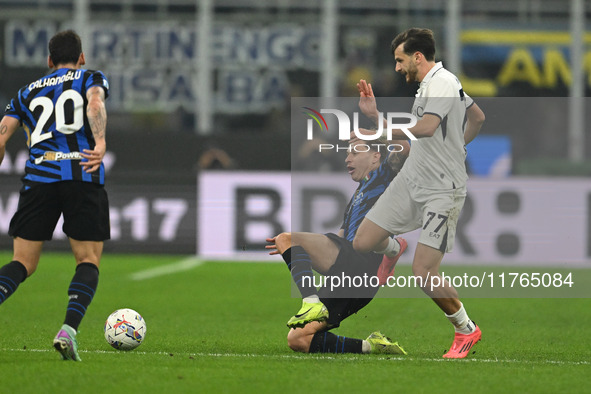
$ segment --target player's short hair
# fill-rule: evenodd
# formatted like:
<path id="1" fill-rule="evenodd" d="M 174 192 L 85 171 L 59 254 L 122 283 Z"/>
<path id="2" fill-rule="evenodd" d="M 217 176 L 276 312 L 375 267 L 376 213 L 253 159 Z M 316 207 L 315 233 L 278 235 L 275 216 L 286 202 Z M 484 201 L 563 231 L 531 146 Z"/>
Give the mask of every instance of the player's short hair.
<path id="1" fill-rule="evenodd" d="M 387 137 L 383 135 L 378 138 L 374 140 L 365 142 L 369 147 L 369 152 L 376 152 L 381 154 L 382 159 L 384 158 L 387 153 L 387 148 L 389 144 L 390 146 L 390 141 L 386 138 Z M 373 127 L 370 131 L 374 132 L 377 130 Z"/>
<path id="2" fill-rule="evenodd" d="M 391 44 L 391 51 L 393 55 L 396 49 L 400 44 L 404 44 L 403 47 L 404 53 L 410 56 L 416 52 L 421 52 L 427 61 L 433 61 L 435 58 L 435 41 L 433 31 L 425 28 L 410 28 L 395 37 Z"/>
<path id="3" fill-rule="evenodd" d="M 74 30 L 65 30 L 56 34 L 50 39 L 48 47 L 49 47 L 49 55 L 54 65 L 73 63 L 77 63 L 78 60 L 82 51 L 82 46 L 80 37 Z"/>
<path id="4" fill-rule="evenodd" d="M 370 150 L 356 151 L 357 152 L 364 152 L 362 153 L 371 152 L 377 152 L 381 154 L 383 158 L 388 151 L 386 149 L 391 143 L 384 134 L 380 136 L 380 137 L 374 140 L 366 141 L 361 141 L 360 144 L 364 144 L 368 146 Z M 367 130 L 371 130 L 374 134 L 377 130 L 376 128 L 371 128 Z"/>
<path id="5" fill-rule="evenodd" d="M 379 145 L 383 145 L 387 146 L 390 145 L 390 141 L 386 138 L 387 137 L 383 135 L 378 138 L 379 139 L 374 140 L 370 146 L 372 150 L 380 152 L 380 153 L 384 153 L 383 148 L 384 150 L 384 147 Z"/>

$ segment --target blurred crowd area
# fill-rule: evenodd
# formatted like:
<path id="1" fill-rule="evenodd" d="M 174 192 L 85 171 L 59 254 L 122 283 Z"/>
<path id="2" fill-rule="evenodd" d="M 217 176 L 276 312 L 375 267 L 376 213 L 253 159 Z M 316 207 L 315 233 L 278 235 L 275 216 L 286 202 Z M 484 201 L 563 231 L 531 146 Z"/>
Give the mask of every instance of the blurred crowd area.
<path id="1" fill-rule="evenodd" d="M 212 0 L 211 73 L 211 93 L 206 96 L 213 115 L 210 130 L 198 130 L 199 84 L 196 75 L 202 63 L 198 57 L 199 0 L 90 0 L 84 1 L 60 0 L 16 1 L 0 0 L 0 104 L 6 105 L 20 87 L 46 73 L 46 40 L 54 33 L 65 28 L 81 29 L 88 68 L 103 70 L 111 83 L 111 96 L 108 101 L 110 147 L 117 149 L 117 143 L 135 147 L 117 155 L 118 165 L 131 170 L 158 171 L 158 157 L 177 162 L 179 169 L 219 169 L 290 170 L 294 160 L 305 162 L 312 171 L 340 171 L 343 167 L 343 155 L 322 155 L 308 144 L 293 145 L 291 118 L 299 113 L 292 106 L 292 97 L 320 97 L 327 72 L 323 67 L 326 14 L 321 1 L 301 0 L 254 1 L 238 0 Z M 501 138 L 495 142 L 507 155 L 503 175 L 591 175 L 591 136 L 585 132 L 583 161 L 569 161 L 567 132 L 569 86 L 573 78 L 569 51 L 570 1 L 558 0 L 481 0 L 461 1 L 409 0 L 364 2 L 344 0 L 337 2 L 336 62 L 329 72 L 336 82 L 336 97 L 357 97 L 356 83 L 362 78 L 371 82 L 377 97 L 413 97 L 418 86 L 406 84 L 403 77 L 396 74 L 389 44 L 399 31 L 415 26 L 432 28 L 437 41 L 437 59 L 448 65 L 455 49 L 461 61 L 451 71 L 460 76 L 466 92 L 476 99 L 488 116 L 481 135 Z M 516 125 L 507 121 L 507 114 L 498 109 L 497 100 L 536 97 L 535 106 L 521 99 L 508 107 L 530 119 Z M 591 93 L 591 34 L 584 35 L 585 98 Z M 450 48 L 450 2 L 460 6 L 456 48 Z M 589 17 L 591 5 L 585 2 L 584 15 Z M 391 108 L 387 111 L 410 111 L 410 108 Z M 87 18 L 87 24 L 80 25 L 80 17 Z M 586 109 L 591 103 L 581 97 Z M 588 115 L 585 125 L 591 125 Z"/>

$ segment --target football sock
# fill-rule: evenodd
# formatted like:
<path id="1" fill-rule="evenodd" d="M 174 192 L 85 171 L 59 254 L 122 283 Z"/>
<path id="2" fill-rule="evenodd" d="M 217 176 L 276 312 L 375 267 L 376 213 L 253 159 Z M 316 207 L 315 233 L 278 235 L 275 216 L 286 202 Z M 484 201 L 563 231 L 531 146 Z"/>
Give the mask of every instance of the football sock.
<path id="1" fill-rule="evenodd" d="M 313 295 L 317 295 L 317 289 L 314 285 L 314 275 L 312 269 L 311 259 L 308 253 L 300 246 L 293 246 L 285 251 L 282 256 L 287 265 L 287 266 L 291 273 L 294 282 L 300 291 L 302 298 L 305 298 Z"/>
<path id="2" fill-rule="evenodd" d="M 394 238 L 390 237 L 388 239 L 388 244 L 385 249 L 377 251 L 376 252 L 376 253 L 385 255 L 388 257 L 393 257 L 397 255 L 399 253 L 400 249 L 400 244 Z"/>
<path id="3" fill-rule="evenodd" d="M 307 303 L 316 303 L 320 302 L 319 296 L 315 294 L 307 297 L 302 298 L 304 299 L 302 300 Z"/>
<path id="4" fill-rule="evenodd" d="M 309 353 L 362 353 L 362 343 L 365 342 L 361 339 L 350 338 L 343 336 L 339 336 L 327 331 L 315 333 L 310 344 Z"/>
<path id="5" fill-rule="evenodd" d="M 69 300 L 64 323 L 77 330 L 80 323 L 86 312 L 87 308 L 91 302 L 96 290 L 98 284 L 99 272 L 97 267 L 91 263 L 82 263 L 77 266 L 75 274 L 71 282 L 68 290 Z"/>
<path id="6" fill-rule="evenodd" d="M 462 303 L 460 309 L 455 313 L 451 315 L 445 315 L 454 326 L 456 332 L 463 334 L 469 334 L 473 332 L 475 328 L 474 324 L 469 318 Z"/>
<path id="7" fill-rule="evenodd" d="M 11 295 L 15 292 L 20 283 L 24 281 L 27 277 L 27 271 L 24 265 L 17 261 L 12 261 L 0 268 L 0 305 Z"/>
<path id="8" fill-rule="evenodd" d="M 370 343 L 366 340 L 363 340 L 362 343 L 362 353 L 366 354 L 371 353 L 371 347 Z"/>

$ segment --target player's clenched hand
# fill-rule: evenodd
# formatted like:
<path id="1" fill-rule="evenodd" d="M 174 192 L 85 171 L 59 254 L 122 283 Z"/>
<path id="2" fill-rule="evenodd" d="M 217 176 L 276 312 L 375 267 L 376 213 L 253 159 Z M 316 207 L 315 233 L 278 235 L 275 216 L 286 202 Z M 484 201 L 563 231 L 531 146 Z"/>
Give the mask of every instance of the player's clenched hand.
<path id="1" fill-rule="evenodd" d="M 369 118 L 375 121 L 379 118 L 375 96 L 373 92 L 372 86 L 362 79 L 357 85 L 358 90 L 360 95 L 359 107 L 364 114 Z"/>
<path id="2" fill-rule="evenodd" d="M 85 149 L 81 153 L 81 157 L 86 160 L 83 160 L 80 164 L 83 168 L 85 172 L 90 173 L 95 171 L 99 169 L 101 163 L 104 156 L 106 152 L 106 144 L 102 143 L 97 143 L 93 150 Z"/>
<path id="3" fill-rule="evenodd" d="M 266 245 L 265 248 L 271 250 L 269 253 L 271 255 L 276 255 L 280 253 L 277 250 L 277 246 L 275 245 L 275 241 L 276 237 L 272 237 L 274 238 L 266 238 L 266 242 L 271 243 L 273 244 L 269 245 Z"/>

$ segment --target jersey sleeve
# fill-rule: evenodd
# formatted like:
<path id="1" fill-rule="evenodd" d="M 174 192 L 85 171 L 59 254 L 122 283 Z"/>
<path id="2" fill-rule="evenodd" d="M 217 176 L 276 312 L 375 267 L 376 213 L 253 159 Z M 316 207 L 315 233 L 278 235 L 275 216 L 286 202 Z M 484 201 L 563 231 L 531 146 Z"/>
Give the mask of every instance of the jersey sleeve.
<path id="1" fill-rule="evenodd" d="M 100 71 L 93 71 L 91 75 L 88 79 L 85 87 L 87 91 L 90 87 L 98 86 L 103 88 L 105 92 L 105 98 L 107 98 L 109 94 L 109 84 L 107 79 L 105 75 Z"/>
<path id="2" fill-rule="evenodd" d="M 424 115 L 428 113 L 437 116 L 441 119 L 444 119 L 451 109 L 453 104 L 453 101 L 459 97 L 461 87 L 457 87 L 452 81 L 442 78 L 435 78 L 430 81 L 426 91 L 425 97 L 427 97 L 427 100 L 424 111 Z"/>
<path id="3" fill-rule="evenodd" d="M 474 103 L 474 101 L 468 94 L 464 93 L 464 97 L 466 102 L 466 108 L 470 108 Z"/>
<path id="4" fill-rule="evenodd" d="M 9 116 L 17 119 L 22 122 L 22 117 L 21 119 L 19 108 L 20 110 L 20 104 L 18 100 L 18 96 L 17 98 L 13 98 L 10 103 L 6 106 L 5 111 L 5 116 Z"/>

